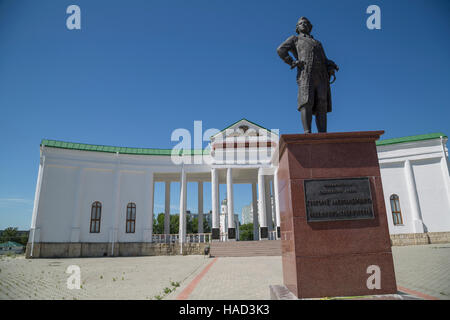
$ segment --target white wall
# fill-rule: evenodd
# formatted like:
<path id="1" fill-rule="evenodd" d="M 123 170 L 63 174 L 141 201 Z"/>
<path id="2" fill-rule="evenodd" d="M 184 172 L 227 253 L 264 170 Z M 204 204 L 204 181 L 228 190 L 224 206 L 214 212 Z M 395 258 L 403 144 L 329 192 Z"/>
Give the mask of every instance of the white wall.
<path id="1" fill-rule="evenodd" d="M 426 229 L 425 231 L 432 232 L 450 231 L 450 209 L 448 201 L 448 196 L 444 184 L 444 178 L 442 174 L 441 163 L 440 159 L 435 158 L 431 159 L 419 160 L 412 162 L 412 163 L 421 212 L 424 225 Z"/>
<path id="2" fill-rule="evenodd" d="M 178 177 L 179 167 L 173 164 L 170 156 L 149 156 L 131 155 L 97 152 L 90 152 L 44 147 L 41 154 L 45 161 L 36 217 L 36 227 L 39 231 L 35 241 L 42 242 L 69 242 L 73 239 L 77 239 L 81 242 L 111 242 L 116 231 L 115 241 L 122 242 L 134 242 L 149 241 L 151 237 L 153 205 L 153 172 L 172 174 Z M 102 205 L 100 233 L 90 233 L 90 226 L 91 206 L 94 201 L 100 201 Z M 136 206 L 136 226 L 135 233 L 126 233 L 126 207 L 129 202 L 134 202 Z M 209 165 L 191 165 L 189 171 L 194 173 L 203 172 L 209 173 L 211 169 Z M 78 233 L 77 224 L 79 222 L 79 237 L 73 235 Z"/>
<path id="3" fill-rule="evenodd" d="M 390 163 L 381 164 L 380 167 L 387 216 L 389 230 L 390 234 L 398 234 L 414 232 L 412 223 L 410 199 L 406 184 L 404 162 L 394 162 Z M 399 197 L 400 206 L 402 214 L 403 224 L 394 226 L 392 212 L 390 202 L 390 196 L 396 193 Z"/>
<path id="4" fill-rule="evenodd" d="M 105 169 L 102 170 L 89 168 L 85 170 L 85 176 L 83 180 L 81 203 L 80 242 L 109 242 L 109 234 L 113 225 L 114 217 L 114 203 L 113 199 L 114 177 L 114 171 Z M 96 201 L 102 202 L 100 233 L 90 233 L 91 205 Z"/>
<path id="5" fill-rule="evenodd" d="M 390 234 L 409 233 L 414 232 L 412 209 L 415 195 L 418 200 L 419 218 L 423 221 L 424 232 L 439 232 L 450 231 L 450 194 L 449 190 L 450 182 L 449 173 L 445 164 L 444 152 L 442 143 L 440 139 L 424 140 L 377 147 L 389 226 Z M 390 202 L 390 197 L 393 193 L 399 195 L 403 222 L 403 226 L 394 226 Z M 407 160 L 411 163 L 412 175 L 415 186 L 414 192 L 408 189 L 408 171 L 404 164 Z"/>
<path id="6" fill-rule="evenodd" d="M 40 228 L 40 242 L 65 242 L 70 240 L 70 236 L 72 220 L 72 213 L 75 205 L 74 196 L 76 189 L 75 180 L 76 182 L 77 167 L 65 167 L 48 164 L 45 168 L 43 175 L 40 197 L 37 219 L 37 227 Z"/>
<path id="7" fill-rule="evenodd" d="M 120 207 L 118 225 L 118 242 L 138 242 L 142 240 L 142 235 L 143 229 L 146 224 L 146 220 L 151 219 L 151 218 L 147 213 L 148 211 L 146 205 L 146 196 L 150 197 L 151 195 L 145 195 L 146 185 L 145 177 L 145 172 L 141 171 L 122 171 L 120 181 Z M 134 202 L 136 205 L 136 218 L 135 233 L 126 233 L 126 209 L 129 202 Z"/>
<path id="8" fill-rule="evenodd" d="M 45 159 L 35 226 L 40 230 L 39 242 L 69 242 L 78 221 L 80 226 L 79 237 L 80 242 L 110 242 L 115 219 L 117 213 L 117 242 L 139 242 L 148 238 L 153 204 L 151 191 L 153 173 L 171 173 L 177 176 L 180 166 L 175 166 L 169 156 L 149 156 L 129 155 L 48 148 L 43 148 L 42 153 Z M 414 232 L 411 209 L 412 198 L 408 188 L 405 161 L 410 161 L 417 190 L 421 218 L 428 232 L 450 231 L 450 181 L 443 156 L 442 144 L 439 139 L 405 143 L 377 147 L 390 233 L 394 234 Z M 101 230 L 99 234 L 89 233 L 91 206 L 94 201 L 100 201 L 102 205 Z M 125 233 L 126 207 L 129 202 L 136 203 L 136 233 L 130 234 Z M 394 227 L 389 197 L 396 193 L 400 198 L 401 211 L 404 225 Z M 210 172 L 211 168 L 208 164 L 186 166 L 188 172 Z M 147 231 L 144 236 L 144 227 Z"/>

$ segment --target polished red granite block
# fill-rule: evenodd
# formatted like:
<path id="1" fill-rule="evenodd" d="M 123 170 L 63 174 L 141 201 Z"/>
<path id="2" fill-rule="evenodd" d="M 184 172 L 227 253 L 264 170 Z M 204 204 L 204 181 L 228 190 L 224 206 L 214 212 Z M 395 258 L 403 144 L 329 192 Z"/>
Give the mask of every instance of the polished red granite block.
<path id="1" fill-rule="evenodd" d="M 379 253 L 343 255 L 333 255 L 314 257 L 296 257 L 296 263 L 298 276 L 297 281 L 297 292 L 292 292 L 299 297 L 310 298 L 348 296 L 383 294 L 390 294 L 397 293 L 397 289 L 391 252 L 381 252 Z M 380 289 L 369 289 L 367 285 L 368 278 L 371 276 L 372 272 L 368 272 L 368 267 L 376 264 L 380 269 Z"/>
<path id="2" fill-rule="evenodd" d="M 290 135 L 282 135 L 280 141 L 279 184 L 279 192 L 283 274 L 284 283 L 288 289 L 300 298 L 310 298 L 352 295 L 397 293 L 396 283 L 380 172 L 375 142 L 384 131 L 332 133 Z M 369 181 L 374 217 L 373 219 L 365 219 L 307 222 L 304 180 L 313 179 L 342 179 L 366 177 Z M 381 270 L 381 289 L 368 289 L 366 283 L 369 276 L 366 269 L 371 265 L 378 265 Z"/>

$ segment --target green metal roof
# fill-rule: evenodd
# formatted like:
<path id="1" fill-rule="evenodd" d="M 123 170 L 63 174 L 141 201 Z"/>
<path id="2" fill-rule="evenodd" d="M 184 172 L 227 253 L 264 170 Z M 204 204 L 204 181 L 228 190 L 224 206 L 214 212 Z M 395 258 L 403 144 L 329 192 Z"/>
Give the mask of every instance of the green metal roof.
<path id="1" fill-rule="evenodd" d="M 441 133 L 429 133 L 431 134 L 426 134 L 411 136 L 397 138 L 382 140 L 376 141 L 376 145 L 378 146 L 385 145 L 389 145 L 394 144 L 411 142 L 418 141 L 434 139 L 440 138 L 441 136 L 445 138 L 448 138 L 445 134 Z"/>
<path id="2" fill-rule="evenodd" d="M 65 149 L 100 152 L 126 154 L 143 155 L 171 156 L 173 149 L 138 148 L 123 147 L 99 145 L 95 145 L 60 141 L 44 139 L 41 142 L 41 146 Z M 436 139 L 442 137 L 449 138 L 442 133 L 431 133 L 429 134 L 417 135 L 376 141 L 376 146 L 388 145 L 418 141 Z M 196 150 L 198 149 L 185 150 L 181 149 L 178 154 L 181 155 L 209 155 L 209 150 Z"/>
<path id="3" fill-rule="evenodd" d="M 23 247 L 23 245 L 12 241 L 8 241 L 4 243 L 0 243 L 0 247 Z"/>
<path id="4" fill-rule="evenodd" d="M 172 152 L 172 149 L 139 148 L 121 147 L 114 146 L 96 145 L 68 142 L 53 140 L 43 139 L 41 142 L 41 146 L 65 149 L 100 152 L 124 154 L 143 155 L 171 156 Z M 210 150 L 195 150 L 197 149 L 185 150 L 181 149 L 178 154 L 181 155 L 208 155 Z"/>

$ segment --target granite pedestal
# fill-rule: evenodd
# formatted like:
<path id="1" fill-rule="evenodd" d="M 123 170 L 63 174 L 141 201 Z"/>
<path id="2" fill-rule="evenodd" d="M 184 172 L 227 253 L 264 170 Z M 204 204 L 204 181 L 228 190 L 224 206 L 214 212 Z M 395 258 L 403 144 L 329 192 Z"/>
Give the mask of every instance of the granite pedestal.
<path id="1" fill-rule="evenodd" d="M 282 257 L 284 285 L 298 298 L 309 298 L 390 294 L 396 294 L 397 290 L 381 178 L 375 142 L 384 131 L 370 131 L 366 132 L 330 133 L 283 135 L 280 140 L 280 160 L 278 174 L 281 223 Z M 377 266 L 379 271 L 379 282 L 375 280 Z"/>

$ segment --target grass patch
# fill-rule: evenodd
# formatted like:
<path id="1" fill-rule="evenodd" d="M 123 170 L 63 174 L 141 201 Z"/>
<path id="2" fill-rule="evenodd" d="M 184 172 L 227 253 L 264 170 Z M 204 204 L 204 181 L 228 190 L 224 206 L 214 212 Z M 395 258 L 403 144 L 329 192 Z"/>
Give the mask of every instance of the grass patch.
<path id="1" fill-rule="evenodd" d="M 156 295 L 153 297 L 157 300 L 161 300 L 166 296 L 172 292 L 176 290 L 176 288 L 180 286 L 180 282 L 170 281 L 170 286 L 172 287 L 166 287 L 163 289 L 163 293 L 159 294 L 160 295 Z"/>

